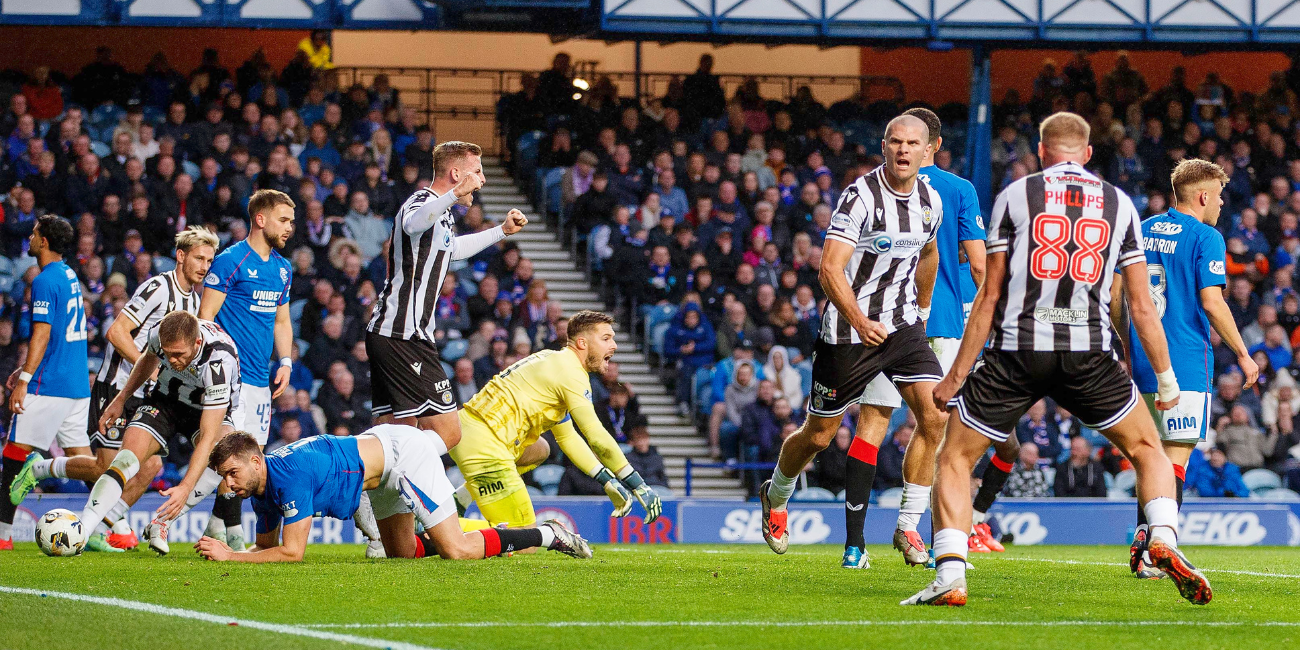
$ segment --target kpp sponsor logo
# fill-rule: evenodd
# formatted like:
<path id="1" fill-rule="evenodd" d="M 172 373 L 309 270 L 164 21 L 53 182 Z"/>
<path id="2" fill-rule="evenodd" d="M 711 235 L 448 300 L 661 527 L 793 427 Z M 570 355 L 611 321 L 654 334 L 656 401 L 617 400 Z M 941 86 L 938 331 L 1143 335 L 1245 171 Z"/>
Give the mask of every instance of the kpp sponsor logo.
<path id="1" fill-rule="evenodd" d="M 725 542 L 763 543 L 761 509 L 734 509 L 725 516 L 723 526 L 719 531 L 719 537 Z M 788 527 L 791 544 L 814 544 L 826 542 L 831 532 L 831 527 L 824 521 L 822 512 L 815 510 L 789 510 Z"/>

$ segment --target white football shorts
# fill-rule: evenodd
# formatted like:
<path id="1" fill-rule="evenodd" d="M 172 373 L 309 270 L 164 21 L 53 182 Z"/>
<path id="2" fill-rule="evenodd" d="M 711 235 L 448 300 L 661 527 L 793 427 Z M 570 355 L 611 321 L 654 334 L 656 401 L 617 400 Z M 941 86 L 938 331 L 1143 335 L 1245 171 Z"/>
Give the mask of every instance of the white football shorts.
<path id="1" fill-rule="evenodd" d="M 89 447 L 90 443 L 87 428 L 91 398 L 73 398 L 28 394 L 23 403 L 25 413 L 14 416 L 13 432 L 9 440 L 40 450 L 48 450 L 56 438 L 61 449 Z"/>
<path id="2" fill-rule="evenodd" d="M 405 476 L 410 483 L 434 504 L 432 522 L 422 522 L 427 528 L 457 514 L 454 498 L 454 489 L 446 475 L 440 457 L 447 452 L 445 444 L 436 433 L 405 425 L 383 424 L 372 428 L 361 435 L 373 435 L 384 444 L 384 470 L 378 487 L 368 492 L 376 521 L 395 515 L 411 512 L 400 495 L 399 478 Z"/>
<path id="3" fill-rule="evenodd" d="M 902 405 L 902 398 L 895 385 L 885 374 L 881 373 L 869 383 L 859 401 L 860 404 L 897 408 Z M 945 374 L 949 371 L 954 361 L 962 339 L 955 338 L 931 337 L 928 340 Z"/>
<path id="4" fill-rule="evenodd" d="M 1156 393 L 1144 393 L 1143 397 L 1155 423 L 1161 440 L 1192 445 L 1205 440 L 1212 401 L 1212 395 L 1206 392 L 1188 391 L 1181 391 L 1178 404 L 1172 409 L 1167 411 L 1160 411 L 1155 408 Z"/>
<path id="5" fill-rule="evenodd" d="M 230 414 L 230 418 L 234 425 L 235 430 L 247 432 L 255 438 L 260 446 L 265 447 L 269 436 L 270 419 L 272 410 L 271 389 L 267 387 L 259 387 L 242 384 L 239 392 L 240 400 Z"/>

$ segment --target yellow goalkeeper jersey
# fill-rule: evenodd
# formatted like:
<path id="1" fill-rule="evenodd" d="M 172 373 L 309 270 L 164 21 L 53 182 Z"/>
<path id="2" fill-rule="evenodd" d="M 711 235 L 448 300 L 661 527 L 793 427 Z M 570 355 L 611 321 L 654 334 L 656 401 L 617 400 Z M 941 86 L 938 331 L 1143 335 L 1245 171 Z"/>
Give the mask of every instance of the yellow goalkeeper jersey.
<path id="1" fill-rule="evenodd" d="M 592 400 L 589 375 L 575 351 L 567 346 L 560 350 L 543 350 L 522 359 L 504 370 L 485 385 L 464 407 L 465 411 L 481 420 L 494 438 L 513 452 L 516 457 L 545 431 L 552 430 L 560 447 L 578 468 L 591 476 L 602 465 L 615 471 L 626 466 L 627 461 L 617 443 L 598 419 Z M 581 432 L 581 437 L 574 429 L 574 423 Z"/>

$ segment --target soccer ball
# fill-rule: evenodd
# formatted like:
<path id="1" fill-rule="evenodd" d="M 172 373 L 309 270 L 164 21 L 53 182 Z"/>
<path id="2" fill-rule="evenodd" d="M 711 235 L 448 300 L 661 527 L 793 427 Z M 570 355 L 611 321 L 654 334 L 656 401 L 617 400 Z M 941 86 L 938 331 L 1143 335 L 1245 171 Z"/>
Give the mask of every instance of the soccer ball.
<path id="1" fill-rule="evenodd" d="M 39 518 L 35 528 L 35 535 L 41 551 L 49 557 L 70 557 L 80 555 L 86 542 L 82 523 L 77 514 L 65 509 L 55 509 L 47 512 Z"/>

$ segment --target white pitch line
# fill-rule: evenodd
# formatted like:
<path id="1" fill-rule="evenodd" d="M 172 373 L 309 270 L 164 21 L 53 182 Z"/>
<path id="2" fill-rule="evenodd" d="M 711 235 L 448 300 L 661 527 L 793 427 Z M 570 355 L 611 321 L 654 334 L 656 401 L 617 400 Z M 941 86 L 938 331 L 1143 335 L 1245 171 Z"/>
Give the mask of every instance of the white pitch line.
<path id="1" fill-rule="evenodd" d="M 506 621 L 458 622 L 333 623 L 302 625 L 309 628 L 372 629 L 389 628 L 556 628 L 579 627 L 599 628 L 702 627 L 779 627 L 908 626 L 954 626 L 1029 627 L 1075 627 L 1180 626 L 1229 627 L 1300 627 L 1300 622 L 1173 621 L 970 621 L 936 619 L 932 620 L 874 621 L 866 620 L 822 621 L 623 621 L 513 622 Z"/>
<path id="2" fill-rule="evenodd" d="M 402 642 L 323 631 L 302 626 L 278 624 L 217 615 L 203 612 L 122 599 L 53 591 L 12 587 L 0 585 L 0 593 L 54 598 L 120 608 L 154 614 L 194 620 L 226 626 L 236 626 L 283 634 L 391 650 L 438 650 L 433 648 Z"/>
<path id="3" fill-rule="evenodd" d="M 1041 558 L 994 556 L 986 556 L 978 559 L 990 559 L 1008 561 L 1045 562 L 1049 563 L 1074 565 L 1128 567 L 1128 563 L 1118 563 Z M 1300 579 L 1300 575 L 1292 574 L 1285 574 L 1238 570 L 1207 568 L 1200 568 L 1201 572 L 1212 573 L 1221 573 L 1259 577 L 1290 579 Z"/>

